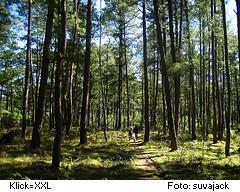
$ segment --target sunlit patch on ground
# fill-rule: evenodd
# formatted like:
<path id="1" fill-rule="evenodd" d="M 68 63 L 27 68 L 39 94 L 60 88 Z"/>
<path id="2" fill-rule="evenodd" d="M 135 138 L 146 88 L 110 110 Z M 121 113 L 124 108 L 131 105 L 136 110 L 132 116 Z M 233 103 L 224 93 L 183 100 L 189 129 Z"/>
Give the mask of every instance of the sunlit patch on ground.
<path id="1" fill-rule="evenodd" d="M 184 141 L 179 140 L 179 149 L 175 152 L 169 152 L 166 140 L 160 140 L 153 137 L 149 143 L 143 145 L 141 141 L 142 134 L 137 142 L 129 141 L 126 132 L 108 131 L 108 142 L 105 142 L 104 137 L 102 132 L 91 133 L 88 137 L 88 144 L 84 146 L 79 146 L 79 137 L 77 132 L 69 137 L 65 137 L 62 147 L 61 169 L 61 173 L 57 175 L 52 174 L 50 170 L 51 162 L 53 134 L 42 135 L 42 145 L 39 150 L 33 151 L 28 146 L 30 135 L 23 141 L 18 137 L 12 145 L 0 145 L 0 179 L 240 179 L 240 156 L 238 152 L 238 140 L 232 140 L 231 151 L 232 153 L 230 157 L 226 158 L 224 152 L 225 142 L 223 141 L 213 144 L 209 141 Z"/>

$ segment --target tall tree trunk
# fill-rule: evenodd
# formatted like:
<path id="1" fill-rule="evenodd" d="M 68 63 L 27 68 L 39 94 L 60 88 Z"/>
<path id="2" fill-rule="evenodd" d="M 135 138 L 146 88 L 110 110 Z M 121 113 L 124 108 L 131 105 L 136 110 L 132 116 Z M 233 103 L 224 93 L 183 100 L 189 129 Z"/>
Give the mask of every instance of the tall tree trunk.
<path id="1" fill-rule="evenodd" d="M 215 74 L 216 66 L 215 41 L 215 30 L 213 25 L 212 27 L 211 36 L 211 40 L 212 64 L 212 91 L 213 109 L 213 143 L 217 143 L 217 118 L 216 99 L 216 72 Z M 214 16 L 214 12 L 215 8 L 214 4 L 215 4 L 214 0 L 211 0 L 211 18 L 213 22 Z"/>
<path id="2" fill-rule="evenodd" d="M 53 19 L 54 14 L 55 0 L 48 0 L 48 11 L 46 25 L 45 37 L 43 51 L 42 65 L 41 72 L 41 77 L 39 90 L 37 104 L 35 116 L 36 116 L 33 128 L 31 143 L 31 147 L 34 148 L 39 148 L 40 146 L 40 130 L 42 126 L 43 122 L 43 115 L 45 107 L 45 97 L 47 86 L 48 72 L 49 62 L 49 58 L 50 46 L 52 37 Z"/>
<path id="3" fill-rule="evenodd" d="M 186 19 L 187 26 L 187 30 L 188 48 L 188 54 L 190 66 L 189 77 L 190 98 L 189 107 L 190 105 L 191 115 L 191 126 L 192 136 L 192 140 L 195 140 L 196 138 L 196 121 L 195 123 L 196 115 L 196 111 L 195 94 L 194 77 L 194 66 L 192 58 L 193 52 L 193 47 L 191 46 L 192 42 L 191 41 L 190 30 L 190 26 L 188 12 L 189 14 L 188 4 L 188 0 L 185 0 Z"/>
<path id="4" fill-rule="evenodd" d="M 92 1 L 90 0 L 88 0 L 87 8 L 86 35 L 86 46 L 85 55 L 84 72 L 83 89 L 82 104 L 81 113 L 80 132 L 80 144 L 86 144 L 87 142 L 87 127 L 88 119 L 87 121 L 88 113 L 88 104 L 90 97 L 89 99 L 90 80 L 90 74 L 91 54 L 91 43 L 92 23 Z"/>
<path id="5" fill-rule="evenodd" d="M 73 49 L 72 54 L 72 61 L 70 61 L 69 66 L 69 77 L 67 77 L 69 80 L 69 82 L 67 82 L 67 87 L 68 89 L 66 93 L 67 100 L 66 103 L 67 103 L 66 110 L 66 134 L 69 135 L 72 128 L 73 120 L 73 82 L 75 70 L 75 64 L 74 59 L 76 56 L 76 52 L 77 46 L 76 48 L 77 38 L 77 26 L 78 8 L 78 4 L 77 0 L 73 0 L 73 7 L 74 17 L 73 36 L 72 45 Z"/>
<path id="6" fill-rule="evenodd" d="M 219 77 L 220 69 L 219 71 L 220 65 L 219 67 L 220 63 L 218 63 L 216 70 L 216 94 L 218 114 L 218 132 L 217 130 L 218 134 L 218 140 L 222 140 L 223 138 L 223 132 L 222 117 L 222 113 L 221 106 L 222 108 L 221 97 L 220 92 Z"/>
<path id="7" fill-rule="evenodd" d="M 158 10 L 158 2 L 157 0 L 153 0 L 154 10 L 155 21 L 157 26 L 157 37 L 160 54 L 161 60 L 161 69 L 163 77 L 164 86 L 166 98 L 167 110 L 168 116 L 168 120 L 169 134 L 171 143 L 170 148 L 171 146 L 171 151 L 173 151 L 177 150 L 177 146 L 176 135 L 174 127 L 172 112 L 171 97 L 169 81 L 167 71 L 167 67 L 165 61 L 165 56 L 163 48 L 162 36 L 162 32 L 160 20 Z"/>
<path id="8" fill-rule="evenodd" d="M 180 77 L 178 73 L 177 73 L 175 74 L 174 75 L 174 83 L 175 93 L 175 97 L 174 102 L 175 100 L 174 107 L 175 105 L 174 118 L 174 123 L 176 135 L 178 133 L 179 129 L 179 114 L 180 96 Z M 169 20 L 169 27 L 171 46 L 171 51 L 172 61 L 175 65 L 177 62 L 176 49 L 174 37 L 173 24 L 173 15 L 172 0 L 168 0 L 168 4 Z M 175 19 L 177 19 L 176 17 Z"/>
<path id="9" fill-rule="evenodd" d="M 177 47 L 179 40 L 179 34 L 178 29 L 179 31 L 178 24 L 178 12 L 179 0 L 175 0 L 173 1 L 174 9 L 174 15 L 175 23 L 174 21 L 175 27 L 175 39 L 174 37 L 175 41 L 175 45 L 176 53 L 177 51 L 178 45 Z M 171 1 L 173 0 L 169 0 Z"/>
<path id="10" fill-rule="evenodd" d="M 126 89 L 127 103 L 127 107 L 126 111 L 127 117 L 127 127 L 131 126 L 130 125 L 130 103 L 129 88 L 129 84 L 128 69 L 127 53 L 126 33 L 126 25 L 124 22 L 124 55 L 125 67 L 126 83 Z"/>
<path id="11" fill-rule="evenodd" d="M 179 35 L 178 50 L 179 48 L 178 52 L 180 53 L 180 50 L 182 46 L 182 32 L 183 18 L 183 11 L 184 1 L 182 0 L 180 0 L 180 16 L 179 31 Z"/>
<path id="12" fill-rule="evenodd" d="M 55 64 L 55 60 L 52 64 L 51 76 L 50 87 L 51 85 L 50 92 L 49 111 L 49 129 L 53 129 L 54 127 L 54 94 L 55 96 L 53 88 L 54 80 Z"/>
<path id="13" fill-rule="evenodd" d="M 92 103 L 92 95 L 91 97 L 92 93 L 93 81 L 91 71 L 90 71 L 89 90 L 89 97 L 87 105 L 87 113 L 88 111 L 87 116 L 87 118 L 86 127 L 90 127 L 90 121 L 91 119 L 90 120 L 91 115 L 91 111 L 93 111 L 92 108 L 93 110 Z M 100 102 L 99 105 L 100 107 Z M 99 118 L 100 120 L 100 117 Z M 87 135 L 86 136 L 87 138 Z"/>
<path id="14" fill-rule="evenodd" d="M 203 104 L 204 106 L 203 101 L 203 70 L 204 61 L 203 56 L 203 36 L 202 38 L 203 30 L 204 30 L 203 27 L 203 22 L 202 17 L 200 14 L 199 21 L 199 26 L 200 40 L 199 38 L 200 44 L 200 56 L 199 54 L 200 62 L 199 60 L 200 64 L 199 72 L 200 71 L 199 85 L 200 83 L 199 88 L 199 119 L 198 119 L 200 126 L 202 134 L 203 136 Z"/>
<path id="15" fill-rule="evenodd" d="M 144 105 L 144 78 L 142 74 L 141 83 L 141 123 L 139 124 L 143 125 L 144 121 L 144 110 L 145 112 Z M 143 75 L 143 66 L 141 69 Z"/>
<path id="16" fill-rule="evenodd" d="M 37 56 L 36 60 L 37 58 L 36 63 L 37 64 L 36 71 L 36 85 L 34 94 L 35 100 L 35 109 L 34 116 L 35 118 L 33 120 L 33 125 L 34 125 L 36 113 L 36 109 L 38 101 L 38 99 L 39 85 L 40 75 L 41 61 L 42 63 L 40 55 L 41 50 L 39 37 L 37 35 L 37 46 L 36 44 L 37 53 L 36 58 Z"/>
<path id="17" fill-rule="evenodd" d="M 25 133 L 27 124 L 27 116 L 29 97 L 29 89 L 30 75 L 31 57 L 31 39 L 32 21 L 32 0 L 28 0 L 28 25 L 27 40 L 27 44 L 26 59 L 25 76 L 24 93 L 23 100 L 23 104 L 22 121 L 22 137 L 25 137 Z"/>
<path id="18" fill-rule="evenodd" d="M 209 133 L 209 128 L 211 125 L 211 98 L 210 100 L 211 92 L 211 58 L 210 60 L 211 54 L 211 43 L 210 38 L 209 36 L 208 51 L 208 73 L 207 77 L 208 79 L 207 83 L 208 81 L 207 90 L 207 120 L 206 133 L 207 138 Z M 210 28 L 208 25 L 208 31 L 210 35 Z M 212 34 L 211 35 L 212 37 Z"/>
<path id="19" fill-rule="evenodd" d="M 162 97 L 163 107 L 162 105 L 163 109 L 162 108 L 163 112 L 162 115 L 163 119 L 162 117 L 163 125 L 163 134 L 166 135 L 166 125 L 167 127 L 166 118 L 166 103 L 165 105 L 166 101 L 165 96 L 164 84 L 162 81 Z M 163 81 L 163 78 L 162 79 Z"/>
<path id="20" fill-rule="evenodd" d="M 225 59 L 224 52 L 224 47 L 222 44 L 222 74 L 220 76 L 220 82 L 222 82 L 221 98 L 221 104 L 222 104 L 221 108 L 222 112 L 221 110 L 222 116 L 222 124 L 224 130 L 225 128 L 225 85 L 226 87 L 225 83 L 226 85 L 225 81 L 226 83 L 225 76 L 225 70 L 224 57 Z"/>
<path id="21" fill-rule="evenodd" d="M 66 0 L 63 0 L 59 1 L 59 8 L 61 19 L 60 25 L 59 29 L 60 29 L 59 33 L 58 42 L 58 54 L 56 66 L 55 85 L 55 135 L 53 147 L 52 160 L 52 171 L 54 172 L 58 172 L 59 170 L 60 165 L 60 161 L 61 145 L 63 128 L 62 119 L 62 107 L 61 105 L 62 87 L 63 65 L 66 49 Z"/>
<path id="22" fill-rule="evenodd" d="M 145 105 L 144 115 L 145 129 L 144 138 L 144 142 L 148 142 L 149 140 L 149 131 L 150 133 L 149 126 L 149 102 L 148 85 L 148 76 L 147 57 L 147 44 L 146 27 L 146 0 L 143 0 L 143 5 L 142 3 L 143 9 L 143 45 L 143 57 L 144 61 L 143 65 L 144 71 L 144 97 Z"/>
<path id="23" fill-rule="evenodd" d="M 119 52 L 118 75 L 118 87 L 117 102 L 117 106 L 116 123 L 116 129 L 119 130 L 121 129 L 122 125 L 122 75 L 123 57 L 123 24 L 123 17 L 121 14 L 121 17 L 119 25 Z"/>
<path id="24" fill-rule="evenodd" d="M 154 108 L 155 108 L 154 100 L 155 98 L 155 87 L 156 71 L 156 60 L 155 53 L 154 53 L 152 65 L 152 69 L 149 74 L 150 84 L 149 86 L 150 88 L 149 92 L 150 96 L 149 100 L 149 104 L 150 122 L 149 124 L 151 129 L 152 128 L 154 127 L 154 122 L 156 118 L 154 117 L 156 116 L 155 112 L 156 112 Z M 155 52 L 154 50 L 153 52 Z"/>
<path id="25" fill-rule="evenodd" d="M 222 14 L 223 20 L 224 38 L 224 43 L 225 61 L 226 76 L 227 82 L 227 94 L 226 111 L 226 116 L 225 114 L 226 122 L 226 142 L 225 151 L 225 155 L 228 156 L 230 155 L 230 122 L 231 104 L 231 93 L 230 76 L 229 70 L 228 53 L 228 47 L 227 30 L 226 17 L 225 2 L 226 1 L 222 0 Z"/>
<path id="26" fill-rule="evenodd" d="M 158 102 L 159 86 L 159 76 L 160 68 L 159 53 L 158 51 L 154 51 L 156 52 L 155 56 L 157 53 L 156 63 L 157 67 L 156 65 L 156 71 L 157 75 L 156 73 L 155 84 L 156 84 L 155 87 L 155 92 L 153 106 L 154 104 L 153 115 L 153 128 L 156 129 L 157 119 L 156 120 L 157 116 L 157 110 Z"/>
<path id="27" fill-rule="evenodd" d="M 105 140 L 107 143 L 107 137 L 106 130 L 107 126 L 106 113 L 106 108 L 104 88 L 103 82 L 102 71 L 102 56 L 101 58 L 102 52 L 102 0 L 100 0 L 100 15 L 99 22 L 100 30 L 99 47 L 99 72 L 100 76 L 101 92 L 101 99 L 100 104 L 102 101 L 102 105 L 103 121 L 103 125 L 101 127 L 103 130 Z"/>
<path id="28" fill-rule="evenodd" d="M 206 82 L 205 84 L 206 78 L 206 68 L 205 64 L 206 66 L 205 60 L 206 50 L 205 41 L 206 43 L 205 36 L 205 18 L 203 18 L 202 35 L 203 43 L 202 41 L 203 46 L 202 51 L 203 55 L 202 56 L 202 102 L 203 106 L 202 111 L 202 133 L 203 139 L 206 139 L 206 118 L 205 120 L 206 114 L 205 116 L 206 110 Z"/>

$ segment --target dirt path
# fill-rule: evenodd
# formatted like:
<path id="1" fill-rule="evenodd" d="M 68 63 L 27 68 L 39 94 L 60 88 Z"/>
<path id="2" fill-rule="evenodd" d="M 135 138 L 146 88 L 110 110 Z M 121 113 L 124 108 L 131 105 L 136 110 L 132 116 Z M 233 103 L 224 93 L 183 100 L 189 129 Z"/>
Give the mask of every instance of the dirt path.
<path id="1" fill-rule="evenodd" d="M 141 146 L 140 143 L 130 143 L 130 145 L 134 148 L 135 154 L 135 158 L 133 161 L 134 166 L 139 172 L 140 177 L 137 179 L 144 180 L 149 180 L 156 179 L 160 179 L 161 175 L 162 175 L 162 171 L 160 167 L 156 165 L 151 156 L 151 152 L 145 152 Z"/>

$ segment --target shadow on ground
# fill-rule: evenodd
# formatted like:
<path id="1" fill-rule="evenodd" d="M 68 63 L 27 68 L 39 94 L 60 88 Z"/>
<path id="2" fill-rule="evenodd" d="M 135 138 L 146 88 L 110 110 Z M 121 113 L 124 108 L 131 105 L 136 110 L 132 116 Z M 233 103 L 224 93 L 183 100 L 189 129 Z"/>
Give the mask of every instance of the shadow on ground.
<path id="1" fill-rule="evenodd" d="M 165 174 L 165 176 L 161 178 L 163 179 L 170 180 L 179 179 L 194 180 L 192 179 L 209 180 L 213 179 L 216 180 L 223 180 L 221 179 L 228 180 L 236 180 L 240 179 L 240 166 L 224 166 L 211 164 L 205 165 L 200 165 L 196 163 L 186 164 L 182 163 L 170 162 L 163 165 L 162 164 Z"/>
<path id="2" fill-rule="evenodd" d="M 67 139 L 66 138 L 62 147 L 61 174 L 52 174 L 50 170 L 52 149 L 52 139 L 44 135 L 43 140 L 43 144 L 39 150 L 31 151 L 28 146 L 29 141 L 17 140 L 11 145 L 0 146 L 0 179 L 111 179 L 115 179 L 119 180 L 126 179 L 190 179 L 240 179 L 240 168 L 239 164 L 233 165 L 226 159 L 225 164 L 217 164 L 219 160 L 223 158 L 220 144 L 215 146 L 209 145 L 207 149 L 207 154 L 211 156 L 203 162 L 198 160 L 198 155 L 201 151 L 200 145 L 192 144 L 196 152 L 191 154 L 192 146 L 184 148 L 185 155 L 181 154 L 181 150 L 174 153 L 169 153 L 167 148 L 161 143 L 152 143 L 148 145 L 144 145 L 141 141 L 136 142 L 128 141 L 128 137 L 124 138 L 124 134 L 109 141 L 107 143 L 103 140 L 92 140 L 89 146 L 78 146 L 78 137 Z M 238 154 L 233 154 L 232 158 L 238 161 Z M 178 161 L 179 157 L 183 158 Z"/>
<path id="3" fill-rule="evenodd" d="M 131 163 L 134 156 L 134 149 L 127 146 L 124 146 L 128 144 L 102 143 L 95 146 L 87 146 L 83 147 L 71 146 L 64 146 L 62 152 L 62 159 L 61 174 L 53 175 L 50 170 L 51 162 L 50 149 L 46 152 L 42 153 L 41 151 L 33 152 L 28 151 L 26 147 L 7 146 L 7 157 L 2 161 L 0 161 L 0 179 L 137 179 L 141 173 L 137 170 L 133 168 Z M 48 147 L 44 147 L 44 149 Z"/>

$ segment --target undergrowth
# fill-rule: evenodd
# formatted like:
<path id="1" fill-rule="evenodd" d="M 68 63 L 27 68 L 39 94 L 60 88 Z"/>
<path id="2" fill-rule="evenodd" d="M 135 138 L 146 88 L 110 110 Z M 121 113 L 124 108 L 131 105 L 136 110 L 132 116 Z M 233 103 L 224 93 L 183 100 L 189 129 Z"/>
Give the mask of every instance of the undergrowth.
<path id="1" fill-rule="evenodd" d="M 159 175 L 157 175 L 157 179 L 240 179 L 240 156 L 238 151 L 239 147 L 239 137 L 233 134 L 231 142 L 231 156 L 225 157 L 224 151 L 225 141 L 220 141 L 216 144 L 212 144 L 211 136 L 207 141 L 191 141 L 180 136 L 178 142 L 178 150 L 174 152 L 169 152 L 168 141 L 157 137 L 153 131 L 150 143 L 138 146 L 133 145 L 128 140 L 127 132 L 119 131 L 107 131 L 108 142 L 105 141 L 102 132 L 94 132 L 89 134 L 88 139 L 88 144 L 84 146 L 79 146 L 79 137 L 77 131 L 73 131 L 72 135 L 64 138 L 61 153 L 61 173 L 56 175 L 51 173 L 50 168 L 51 164 L 52 146 L 54 134 L 51 132 L 46 134 L 47 130 L 43 130 L 41 149 L 31 150 L 29 146 L 30 138 L 30 132 L 24 141 L 19 136 L 15 139 L 13 144 L 9 145 L 0 145 L 0 179 L 137 179 L 141 177 L 141 173 L 134 164 L 137 158 L 141 158 L 141 153 L 139 157 L 139 150 L 142 154 L 142 157 L 151 159 L 159 171 Z M 156 175 L 152 178 L 156 179 Z M 140 138 L 143 136 L 140 133 Z M 138 150 L 138 155 L 135 154 Z"/>

